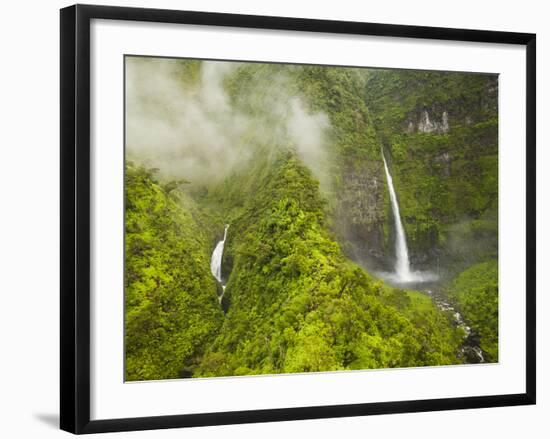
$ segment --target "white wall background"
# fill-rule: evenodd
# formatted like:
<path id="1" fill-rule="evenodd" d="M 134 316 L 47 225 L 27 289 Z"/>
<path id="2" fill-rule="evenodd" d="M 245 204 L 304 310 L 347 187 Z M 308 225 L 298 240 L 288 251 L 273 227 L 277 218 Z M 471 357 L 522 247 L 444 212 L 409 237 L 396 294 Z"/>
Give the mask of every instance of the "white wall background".
<path id="1" fill-rule="evenodd" d="M 58 9 L 71 3 L 57 0 L 46 2 L 30 0 L 3 4 L 0 28 L 0 121 L 0 436 L 10 438 L 27 437 L 48 438 L 68 435 L 57 430 L 58 414 L 58 359 L 59 209 L 58 118 L 59 92 Z M 249 0 L 220 0 L 94 1 L 90 3 L 272 15 L 453 27 L 476 28 L 538 33 L 538 47 L 538 300 L 539 402 L 537 406 L 307 421 L 102 435 L 110 437 L 170 438 L 185 435 L 190 438 L 232 438 L 329 437 L 348 436 L 352 437 L 463 438 L 493 437 L 500 438 L 532 437 L 543 438 L 550 434 L 550 384 L 544 370 L 548 365 L 550 326 L 543 316 L 548 304 L 544 293 L 550 288 L 550 279 L 545 272 L 550 263 L 550 256 L 542 250 L 550 244 L 550 233 L 540 226 L 550 222 L 548 195 L 550 180 L 550 152 L 542 147 L 548 139 L 547 121 L 550 117 L 550 88 L 544 80 L 549 77 L 550 30 L 545 2 L 530 0 L 519 2 L 465 0 L 450 2 L 425 0 L 363 1 L 352 0 L 312 1 L 281 0 L 264 2 Z"/>

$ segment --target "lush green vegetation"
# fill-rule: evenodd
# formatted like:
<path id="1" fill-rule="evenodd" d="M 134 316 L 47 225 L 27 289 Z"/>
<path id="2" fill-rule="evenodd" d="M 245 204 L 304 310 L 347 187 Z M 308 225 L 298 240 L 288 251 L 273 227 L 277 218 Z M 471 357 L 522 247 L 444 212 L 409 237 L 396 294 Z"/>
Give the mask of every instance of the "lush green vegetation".
<path id="1" fill-rule="evenodd" d="M 429 298 L 388 288 L 372 278 L 358 266 L 346 259 L 326 227 L 324 204 L 319 195 L 318 186 L 311 173 L 289 152 L 275 161 L 272 170 L 244 211 L 232 224 L 227 259 L 231 259 L 231 273 L 224 298 L 224 305 L 228 310 L 220 335 L 208 350 L 196 372 L 198 376 L 211 376 L 332 370 L 450 364 L 457 361 L 456 353 L 464 335 L 450 326 L 447 318 L 433 307 Z"/>
<path id="2" fill-rule="evenodd" d="M 156 181 L 152 172 L 128 163 L 126 168 L 125 181 L 126 224 L 125 235 L 125 324 L 126 380 L 143 380 L 173 378 L 190 376 L 190 370 L 221 327 L 223 316 L 217 301 L 217 286 L 209 271 L 210 250 L 213 246 L 206 217 L 198 211 L 193 201 L 189 199 L 179 190 L 174 182 L 162 185 Z"/>
<path id="3" fill-rule="evenodd" d="M 370 75 L 366 87 L 366 99 L 381 143 L 390 153 L 392 171 L 409 244 L 413 257 L 420 264 L 433 265 L 439 258 L 444 266 L 466 267 L 478 261 L 497 256 L 498 237 L 498 128 L 497 85 L 496 76 L 418 71 L 398 71 L 377 70 Z M 427 116 L 435 126 L 419 128 Z M 443 128 L 443 118 L 447 118 L 447 127 Z"/>
<path id="4" fill-rule="evenodd" d="M 498 177 L 496 83 L 493 76 L 266 64 L 235 63 L 224 75 L 221 83 L 209 80 L 224 92 L 217 104 L 238 114 L 236 118 L 217 112 L 215 123 L 203 125 L 213 139 L 219 123 L 232 124 L 231 135 L 241 159 L 238 164 L 211 167 L 219 172 L 208 179 L 182 174 L 177 182 L 152 169 L 128 162 L 125 175 L 126 221 L 125 301 L 126 305 L 126 379 L 133 380 L 324 371 L 456 364 L 464 361 L 460 353 L 465 332 L 423 292 L 392 287 L 370 274 L 393 266 L 393 226 L 381 153 L 386 150 L 396 187 L 414 266 L 461 275 L 449 284 L 448 293 L 476 333 L 488 361 L 498 360 L 498 277 L 496 260 L 498 238 Z M 213 99 L 201 88 L 203 62 L 175 60 L 177 81 L 195 101 Z M 226 224 L 230 224 L 223 254 L 222 275 L 227 282 L 221 305 L 218 300 L 221 289 L 210 272 L 210 255 Z M 304 130 L 294 135 L 288 118 L 295 116 L 305 118 Z M 328 126 L 322 137 L 309 136 L 313 121 L 316 128 Z M 313 142 L 322 154 L 310 156 Z M 201 118 L 218 111 L 208 106 Z M 179 106 L 161 106 L 161 113 Z M 424 122 L 427 113 L 433 125 Z"/>
<path id="5" fill-rule="evenodd" d="M 449 295 L 457 304 L 464 318 L 471 327 L 479 336 L 481 349 L 485 352 L 485 356 L 488 362 L 498 362 L 498 265 L 495 260 L 474 265 L 458 275 L 452 282 L 449 288 Z"/>
<path id="6" fill-rule="evenodd" d="M 330 127 L 323 150 L 326 154 L 324 163 L 308 162 L 308 166 L 314 170 L 317 178 L 321 180 L 323 197 L 327 200 L 328 220 L 346 254 L 361 259 L 368 259 L 369 252 L 387 253 L 390 243 L 383 239 L 388 223 L 387 203 L 388 199 L 380 153 L 380 144 L 364 98 L 367 78 L 370 72 L 364 69 L 346 68 L 328 68 L 320 66 L 299 66 L 272 64 L 239 64 L 224 82 L 234 105 L 264 122 L 262 142 L 269 149 L 282 145 L 280 132 L 273 132 L 269 127 L 273 126 L 274 120 L 272 108 L 277 108 L 276 115 L 286 117 L 287 111 L 280 111 L 279 106 L 289 106 L 289 100 L 300 97 L 309 112 L 321 112 L 329 117 Z"/>

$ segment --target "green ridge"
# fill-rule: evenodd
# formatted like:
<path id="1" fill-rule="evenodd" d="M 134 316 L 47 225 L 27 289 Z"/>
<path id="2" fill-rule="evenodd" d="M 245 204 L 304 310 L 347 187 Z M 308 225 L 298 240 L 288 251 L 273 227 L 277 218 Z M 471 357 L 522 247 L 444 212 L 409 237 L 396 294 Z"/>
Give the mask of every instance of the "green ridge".
<path id="1" fill-rule="evenodd" d="M 218 304 L 216 283 L 209 271 L 210 253 L 213 246 L 213 237 L 209 232 L 209 219 L 178 189 L 175 183 L 162 185 L 156 181 L 152 172 L 129 163 L 126 167 L 125 182 L 126 224 L 125 231 L 125 327 L 126 371 L 125 376 L 127 380 L 144 380 L 174 378 L 190 376 L 190 369 L 219 330 L 223 316 Z"/>

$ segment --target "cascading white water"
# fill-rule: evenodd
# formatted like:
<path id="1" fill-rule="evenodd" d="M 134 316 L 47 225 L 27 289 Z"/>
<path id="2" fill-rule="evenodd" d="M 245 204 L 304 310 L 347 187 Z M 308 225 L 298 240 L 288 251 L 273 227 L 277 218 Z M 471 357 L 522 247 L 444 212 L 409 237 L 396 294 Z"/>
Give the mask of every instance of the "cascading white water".
<path id="1" fill-rule="evenodd" d="M 403 282 L 410 282 L 414 280 L 414 277 L 411 271 L 405 232 L 401 220 L 398 201 L 393 184 L 393 180 L 391 175 L 383 152 L 382 153 L 383 160 L 392 208 L 396 233 L 395 244 L 396 259 L 395 274 L 398 281 Z"/>
<path id="2" fill-rule="evenodd" d="M 401 219 L 398 201 L 393 184 L 393 180 L 388 167 L 383 151 L 381 151 L 386 175 L 392 208 L 396 235 L 395 242 L 395 248 L 396 258 L 395 271 L 391 273 L 385 272 L 378 273 L 380 277 L 390 282 L 394 282 L 398 284 L 431 282 L 435 281 L 439 278 L 435 273 L 427 271 L 412 271 L 410 267 L 410 263 L 405 231 Z"/>
<path id="3" fill-rule="evenodd" d="M 222 284 L 222 287 L 225 291 L 225 286 L 222 282 L 222 259 L 225 241 L 227 236 L 227 231 L 229 226 L 227 223 L 225 226 L 224 235 L 222 240 L 218 242 L 212 254 L 211 261 L 211 272 L 214 277 Z"/>

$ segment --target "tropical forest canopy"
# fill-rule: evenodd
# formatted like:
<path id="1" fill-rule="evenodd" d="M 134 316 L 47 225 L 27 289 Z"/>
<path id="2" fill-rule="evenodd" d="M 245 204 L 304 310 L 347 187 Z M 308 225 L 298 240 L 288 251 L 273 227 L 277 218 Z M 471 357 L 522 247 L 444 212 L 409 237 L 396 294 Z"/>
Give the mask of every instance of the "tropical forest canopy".
<path id="1" fill-rule="evenodd" d="M 485 362 L 498 361 L 498 80 L 495 75 L 458 73 L 145 58 L 126 57 L 125 316 L 126 380 L 135 380 L 307 372 L 460 364 L 472 362 L 465 345 L 474 340 Z M 394 269 L 396 233 L 382 153 L 391 169 L 412 269 L 434 274 L 431 284 L 398 284 L 383 276 Z M 228 224 L 222 262 L 222 284 L 215 279 L 209 267 L 212 253 Z M 453 311 L 439 305 L 433 294 L 453 306 Z M 454 312 L 458 311 L 464 322 L 458 324 Z"/>

